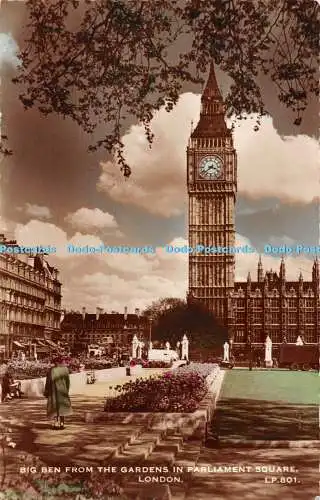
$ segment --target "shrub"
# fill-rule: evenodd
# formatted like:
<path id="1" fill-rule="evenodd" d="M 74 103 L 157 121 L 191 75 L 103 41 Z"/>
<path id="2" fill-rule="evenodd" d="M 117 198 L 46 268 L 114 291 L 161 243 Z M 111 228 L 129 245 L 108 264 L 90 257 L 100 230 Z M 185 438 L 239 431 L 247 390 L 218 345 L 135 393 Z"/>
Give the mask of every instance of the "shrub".
<path id="1" fill-rule="evenodd" d="M 105 403 L 105 411 L 115 412 L 119 411 L 146 412 L 192 412 L 196 410 L 200 402 L 207 392 L 206 376 L 216 368 L 216 365 L 208 365 L 202 368 L 196 364 L 193 366 L 191 365 L 187 368 L 180 368 L 176 370 L 168 372 L 160 376 L 154 376 L 147 379 L 138 378 L 137 380 L 128 382 L 122 386 L 116 386 L 115 388 L 119 393 L 118 397 L 107 399 Z"/>
<path id="2" fill-rule="evenodd" d="M 14 379 L 21 380 L 45 377 L 52 364 L 50 361 L 32 361 L 26 360 L 22 361 L 12 360 L 7 363 L 7 366 L 11 373 Z M 85 358 L 81 359 L 73 358 L 68 358 L 66 361 L 70 373 L 74 373 L 79 372 L 81 364 L 84 364 L 85 368 L 89 370 L 96 369 L 104 369 L 117 366 L 117 362 L 111 359 L 103 359 Z"/>
<path id="3" fill-rule="evenodd" d="M 151 361 L 147 361 L 143 366 L 145 368 L 168 368 L 172 366 L 172 361 L 170 362 L 163 361 L 157 360 L 149 360 Z"/>

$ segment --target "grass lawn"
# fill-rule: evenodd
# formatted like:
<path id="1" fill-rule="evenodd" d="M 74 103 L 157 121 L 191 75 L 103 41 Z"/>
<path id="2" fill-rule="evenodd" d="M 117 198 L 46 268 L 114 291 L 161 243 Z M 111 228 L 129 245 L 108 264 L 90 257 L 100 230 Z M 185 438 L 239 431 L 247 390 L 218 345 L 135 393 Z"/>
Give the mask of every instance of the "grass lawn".
<path id="1" fill-rule="evenodd" d="M 290 440 L 319 439 L 319 411 L 318 407 L 319 397 L 319 377 L 317 372 L 297 372 L 274 370 L 266 371 L 252 370 L 254 371 L 234 369 L 226 372 L 220 397 L 212 425 L 212 431 L 221 437 L 239 439 Z"/>

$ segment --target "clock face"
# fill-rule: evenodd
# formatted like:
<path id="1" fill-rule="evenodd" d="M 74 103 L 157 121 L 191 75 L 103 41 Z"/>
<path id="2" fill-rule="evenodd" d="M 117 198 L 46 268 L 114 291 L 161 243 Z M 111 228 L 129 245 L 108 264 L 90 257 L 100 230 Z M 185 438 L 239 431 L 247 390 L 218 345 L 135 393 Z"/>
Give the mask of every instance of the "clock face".
<path id="1" fill-rule="evenodd" d="M 199 168 L 199 173 L 201 177 L 207 179 L 212 180 L 216 179 L 220 177 L 222 172 L 223 163 L 220 157 L 216 156 L 208 156 L 204 158 L 200 161 Z"/>

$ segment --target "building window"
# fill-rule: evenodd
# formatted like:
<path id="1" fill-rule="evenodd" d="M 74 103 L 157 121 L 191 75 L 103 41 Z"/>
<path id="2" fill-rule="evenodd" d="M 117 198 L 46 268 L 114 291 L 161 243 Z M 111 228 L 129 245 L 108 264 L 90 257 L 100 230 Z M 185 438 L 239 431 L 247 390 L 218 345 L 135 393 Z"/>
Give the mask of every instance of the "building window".
<path id="1" fill-rule="evenodd" d="M 287 330 L 287 332 L 286 339 L 288 343 L 295 343 L 298 335 L 297 331 L 297 327 L 289 327 Z"/>
<path id="2" fill-rule="evenodd" d="M 268 313 L 267 323 L 270 324 L 279 324 L 280 322 L 280 314 L 278 310 L 274 310 Z"/>
<path id="3" fill-rule="evenodd" d="M 307 327 L 305 328 L 304 337 L 304 341 L 307 343 L 314 343 L 318 340 L 316 338 L 315 329 L 312 327 Z"/>
<path id="4" fill-rule="evenodd" d="M 245 312 L 239 312 L 239 310 L 236 314 L 236 319 L 237 317 L 236 322 L 238 324 L 245 324 Z"/>
<path id="5" fill-rule="evenodd" d="M 258 298 L 259 299 L 255 298 L 252 301 L 254 309 L 255 308 L 261 308 L 262 306 L 262 299 Z"/>
<path id="6" fill-rule="evenodd" d="M 270 337 L 273 343 L 280 343 L 282 340 L 282 332 L 281 332 L 279 327 L 277 326 L 270 325 L 268 328 L 268 334 Z"/>
<path id="7" fill-rule="evenodd" d="M 297 322 L 297 313 L 296 311 L 294 312 L 289 312 L 288 319 L 288 323 L 291 324 L 296 324 Z"/>
<path id="8" fill-rule="evenodd" d="M 252 341 L 255 343 L 259 343 L 263 342 L 263 340 L 262 325 L 254 325 L 252 328 Z"/>
<path id="9" fill-rule="evenodd" d="M 305 323 L 308 324 L 313 324 L 314 320 L 314 314 L 312 310 L 312 312 L 308 311 L 306 311 L 305 316 Z"/>
<path id="10" fill-rule="evenodd" d="M 240 329 L 237 329 L 235 333 L 235 342 L 244 342 L 245 340 L 245 334 L 244 330 Z"/>
<path id="11" fill-rule="evenodd" d="M 255 324 L 261 324 L 262 322 L 262 311 L 254 311 L 252 314 L 252 322 Z"/>

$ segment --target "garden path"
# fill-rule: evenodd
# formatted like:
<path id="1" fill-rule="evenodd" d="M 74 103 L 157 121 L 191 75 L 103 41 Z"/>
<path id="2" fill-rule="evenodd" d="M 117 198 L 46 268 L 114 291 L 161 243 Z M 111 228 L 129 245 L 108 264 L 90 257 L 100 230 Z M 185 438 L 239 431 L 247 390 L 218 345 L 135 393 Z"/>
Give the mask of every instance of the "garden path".
<path id="1" fill-rule="evenodd" d="M 137 414 L 130 422 L 119 419 L 106 422 L 86 423 L 84 417 L 85 411 L 103 409 L 103 395 L 112 395 L 113 391 L 110 387 L 110 382 L 85 385 L 82 394 L 72 396 L 73 415 L 69 417 L 65 431 L 52 431 L 46 416 L 46 399 L 35 400 L 29 399 L 16 400 L 0 405 L 1 417 L 13 428 L 13 439 L 17 444 L 15 449 L 10 449 L 9 462 L 9 473 L 19 474 L 18 454 L 26 452 L 38 457 L 47 465 L 100 465 L 113 465 L 114 459 L 110 457 L 119 444 L 128 442 L 133 434 L 145 426 Z M 276 499 L 305 500 L 314 499 L 318 494 L 318 449 L 232 449 L 228 448 L 219 450 L 202 448 L 201 452 L 194 456 L 191 442 L 186 448 L 187 464 L 203 467 L 224 465 L 228 466 L 247 465 L 253 467 L 259 464 L 272 465 L 276 463 L 287 466 L 294 465 L 298 471 L 289 475 L 297 478 L 298 483 L 289 484 L 273 483 L 265 483 L 265 473 L 227 473 L 197 472 L 193 474 L 189 481 L 181 484 L 170 485 L 171 497 L 164 497 L 164 486 L 158 490 L 153 485 L 153 500 L 162 500 L 166 498 L 174 500 L 237 500 Z M 169 450 L 178 445 L 173 437 L 165 443 L 163 451 L 157 450 L 149 456 L 149 463 L 159 464 L 159 454 L 170 456 Z M 141 453 L 142 446 L 135 445 L 140 454 L 131 456 L 131 464 L 141 463 Z M 150 485 L 140 484 L 142 498 L 152 498 L 143 496 L 143 492 L 150 494 Z M 180 464 L 184 461 L 178 456 Z M 120 379 L 112 384 L 121 383 Z"/>

